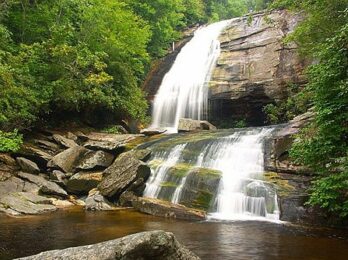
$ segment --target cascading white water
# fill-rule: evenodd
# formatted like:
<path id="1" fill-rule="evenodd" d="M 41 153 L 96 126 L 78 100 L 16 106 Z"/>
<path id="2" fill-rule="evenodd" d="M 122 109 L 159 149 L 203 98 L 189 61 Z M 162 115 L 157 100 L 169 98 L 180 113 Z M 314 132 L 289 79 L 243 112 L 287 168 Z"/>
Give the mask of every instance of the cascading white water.
<path id="1" fill-rule="evenodd" d="M 186 44 L 178 55 L 171 69 L 165 76 L 154 101 L 153 112 L 152 116 L 153 120 L 150 128 L 165 128 L 169 133 L 177 132 L 178 123 L 180 118 L 202 119 L 207 112 L 208 94 L 208 83 L 213 68 L 220 53 L 220 45 L 218 37 L 223 29 L 227 26 L 230 21 L 228 20 L 201 27 L 196 31 L 191 41 Z"/>
<path id="2" fill-rule="evenodd" d="M 181 203 L 183 194 L 185 189 L 190 189 L 187 185 L 187 180 L 189 173 L 195 169 L 211 169 L 221 171 L 222 175 L 219 187 L 217 191 L 214 205 L 212 212 L 208 215 L 211 219 L 234 220 L 248 219 L 279 220 L 279 211 L 277 198 L 275 190 L 268 184 L 261 180 L 264 172 L 264 157 L 263 146 L 265 138 L 271 135 L 274 129 L 270 128 L 256 128 L 248 130 L 237 131 L 232 134 L 224 134 L 224 136 L 212 137 L 200 143 L 192 142 L 185 142 L 177 145 L 165 152 L 155 152 L 151 162 L 162 161 L 162 164 L 152 167 L 153 171 L 149 181 L 148 180 L 144 196 L 166 199 L 174 203 Z M 186 169 L 186 174 L 180 173 L 181 178 L 173 177 L 173 171 L 175 174 L 175 165 L 192 165 Z M 171 182 L 173 185 L 170 190 L 162 187 Z M 161 190 L 163 191 L 161 196 L 159 196 Z"/>
<path id="3" fill-rule="evenodd" d="M 265 137 L 269 135 L 272 129 L 263 129 L 262 131 L 249 133 L 237 132 L 230 136 L 224 138 L 221 141 L 213 143 L 205 148 L 199 167 L 204 167 L 216 169 L 222 171 L 223 175 L 216 201 L 217 205 L 217 211 L 211 214 L 210 217 L 216 219 L 239 219 L 252 216 L 257 216 L 268 217 L 274 219 L 273 212 L 267 215 L 266 202 L 264 197 L 257 197 L 247 196 L 248 189 L 255 190 L 259 186 L 265 187 L 265 192 L 268 192 L 262 181 L 256 179 L 263 175 L 264 169 L 263 141 Z M 246 187 L 245 182 L 250 182 Z"/>
<path id="4" fill-rule="evenodd" d="M 165 160 L 165 162 L 154 169 L 153 168 L 152 173 L 147 184 L 144 192 L 144 196 L 148 197 L 152 197 L 156 198 L 158 195 L 160 191 L 162 182 L 165 181 L 167 172 L 170 168 L 176 164 L 180 158 L 182 152 L 186 145 L 187 144 L 182 144 L 176 146 L 172 149 L 170 151 L 158 154 L 154 159 L 155 160 Z"/>

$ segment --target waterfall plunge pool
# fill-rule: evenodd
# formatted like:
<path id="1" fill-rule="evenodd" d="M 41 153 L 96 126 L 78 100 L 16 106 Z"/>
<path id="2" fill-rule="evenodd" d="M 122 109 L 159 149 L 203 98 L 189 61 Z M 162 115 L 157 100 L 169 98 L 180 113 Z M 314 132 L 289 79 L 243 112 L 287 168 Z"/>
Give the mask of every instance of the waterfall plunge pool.
<path id="1" fill-rule="evenodd" d="M 110 212 L 86 212 L 79 208 L 74 208 L 40 216 L 12 218 L 0 215 L 0 259 L 4 260 L 38 253 L 44 251 L 96 243 L 117 238 L 138 232 L 154 230 L 162 230 L 173 232 L 179 241 L 193 251 L 203 259 L 329 259 L 346 259 L 348 252 L 348 233 L 341 230 L 320 229 L 265 222 L 242 221 L 226 222 L 191 222 L 165 219 L 139 213 L 129 210 Z"/>

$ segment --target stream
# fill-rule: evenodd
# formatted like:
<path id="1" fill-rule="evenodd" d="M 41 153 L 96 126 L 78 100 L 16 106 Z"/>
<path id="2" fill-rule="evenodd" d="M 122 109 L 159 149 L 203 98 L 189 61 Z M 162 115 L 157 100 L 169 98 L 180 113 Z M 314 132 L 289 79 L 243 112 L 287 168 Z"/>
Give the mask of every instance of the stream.
<path id="1" fill-rule="evenodd" d="M 212 221 L 204 222 L 193 222 L 165 219 L 142 214 L 129 210 L 125 210 L 113 212 L 85 212 L 80 208 L 74 208 L 69 210 L 61 210 L 57 212 L 40 216 L 13 218 L 0 216 L 0 259 L 9 259 L 36 254 L 42 251 L 96 243 L 143 231 L 162 230 L 173 232 L 179 241 L 193 251 L 203 259 L 343 259 L 347 259 L 348 251 L 348 233 L 343 231 L 327 229 L 317 229 L 286 224 L 277 224 L 269 222 L 249 221 L 217 222 Z"/>

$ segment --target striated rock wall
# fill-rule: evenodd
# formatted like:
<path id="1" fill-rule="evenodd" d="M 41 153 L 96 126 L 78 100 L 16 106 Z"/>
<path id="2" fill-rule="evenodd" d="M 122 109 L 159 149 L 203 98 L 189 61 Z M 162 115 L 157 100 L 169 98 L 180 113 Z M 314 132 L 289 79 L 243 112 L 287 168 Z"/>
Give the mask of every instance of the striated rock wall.
<path id="1" fill-rule="evenodd" d="M 287 86 L 291 83 L 303 85 L 306 81 L 303 71 L 306 66 L 306 61 L 302 60 L 298 54 L 296 45 L 292 44 L 284 45 L 283 38 L 292 32 L 301 19 L 301 15 L 290 13 L 285 10 L 268 13 L 261 13 L 253 15 L 251 18 L 245 17 L 233 19 L 230 25 L 225 30 L 220 37 L 221 47 L 221 55 L 217 62 L 217 66 L 213 73 L 210 84 L 210 120 L 213 123 L 226 120 L 236 120 L 246 119 L 250 125 L 263 125 L 265 121 L 265 116 L 263 113 L 262 108 L 267 104 L 282 100 L 287 97 Z"/>

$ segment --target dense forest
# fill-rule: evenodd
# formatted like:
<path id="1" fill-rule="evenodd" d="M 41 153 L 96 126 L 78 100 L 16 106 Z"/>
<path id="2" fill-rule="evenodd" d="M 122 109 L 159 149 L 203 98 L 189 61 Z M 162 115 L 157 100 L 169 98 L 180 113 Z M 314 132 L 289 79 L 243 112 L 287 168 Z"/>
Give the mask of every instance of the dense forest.
<path id="1" fill-rule="evenodd" d="M 179 38 L 183 29 L 197 23 L 205 23 L 242 15 L 248 11 L 262 9 L 264 1 L 252 1 L 226 0 L 222 1 L 182 0 L 146 0 L 142 1 L 126 0 L 61 0 L 57 1 L 5 0 L 0 3 L 0 82 L 1 86 L 0 101 L 0 150 L 6 151 L 16 149 L 18 143 L 17 132 L 31 127 L 36 123 L 51 118 L 58 113 L 74 115 L 76 119 L 81 115 L 101 114 L 105 115 L 110 114 L 123 118 L 128 117 L 144 120 L 147 107 L 144 95 L 139 88 L 153 60 L 165 55 L 171 43 Z"/>
<path id="2" fill-rule="evenodd" d="M 302 132 L 292 150 L 292 156 L 298 164 L 303 164 L 313 169 L 319 176 L 314 184 L 309 203 L 320 206 L 342 217 L 348 217 L 348 83 L 347 79 L 348 63 L 348 0 L 278 0 L 274 1 L 258 0 L 118 0 L 2 0 L 0 4 L 0 150 L 5 152 L 18 150 L 22 138 L 20 132 L 52 118 L 56 114 L 74 115 L 76 119 L 81 115 L 112 115 L 121 118 L 132 118 L 145 121 L 147 106 L 144 94 L 140 87 L 153 61 L 163 56 L 167 53 L 171 43 L 181 37 L 181 32 L 186 28 L 198 23 L 202 24 L 243 15 L 249 12 L 275 8 L 287 8 L 293 11 L 305 13 L 305 19 L 287 41 L 293 41 L 298 44 L 302 55 L 313 60 L 314 64 L 308 70 L 309 83 L 303 91 L 290 101 L 289 110 L 301 104 L 304 95 L 308 100 L 308 108 L 313 108 L 316 113 L 315 121 Z M 279 109 L 270 107 L 270 113 Z"/>

